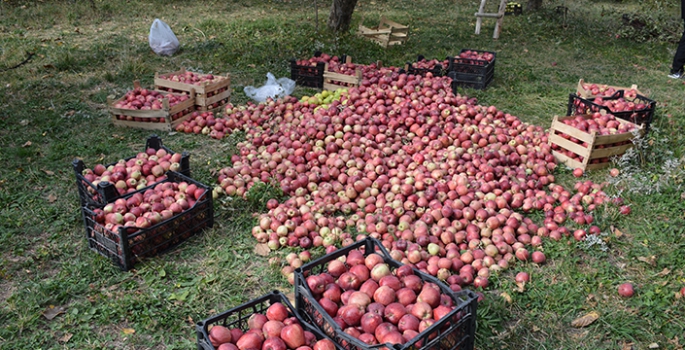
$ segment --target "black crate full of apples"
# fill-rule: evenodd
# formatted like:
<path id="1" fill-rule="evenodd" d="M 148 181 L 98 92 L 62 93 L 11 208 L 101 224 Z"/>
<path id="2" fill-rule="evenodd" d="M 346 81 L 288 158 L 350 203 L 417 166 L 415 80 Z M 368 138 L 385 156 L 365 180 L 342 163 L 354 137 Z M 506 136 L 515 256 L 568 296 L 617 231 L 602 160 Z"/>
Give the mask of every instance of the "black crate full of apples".
<path id="1" fill-rule="evenodd" d="M 88 243 L 90 249 L 109 259 L 126 272 L 131 269 L 144 258 L 155 256 L 169 250 L 182 243 L 205 228 L 213 226 L 213 202 L 211 189 L 203 184 L 174 171 L 167 171 L 166 178 L 147 188 L 120 196 L 112 183 L 99 183 L 98 194 L 108 202 L 102 206 L 84 206 L 82 212 Z"/>
<path id="2" fill-rule="evenodd" d="M 295 287 L 296 307 L 306 321 L 317 326 L 343 348 L 349 350 L 376 348 L 382 346 L 391 349 L 473 349 L 474 343 L 477 300 L 476 294 L 467 290 L 455 292 L 434 277 L 393 260 L 378 240 L 367 238 L 318 259 L 296 270 Z"/>

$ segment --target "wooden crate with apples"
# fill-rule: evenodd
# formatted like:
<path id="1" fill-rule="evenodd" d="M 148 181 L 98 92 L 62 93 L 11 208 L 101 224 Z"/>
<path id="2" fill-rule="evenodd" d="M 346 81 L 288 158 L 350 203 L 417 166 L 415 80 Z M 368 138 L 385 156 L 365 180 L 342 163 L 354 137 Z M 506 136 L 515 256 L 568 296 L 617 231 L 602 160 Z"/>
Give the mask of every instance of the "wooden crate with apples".
<path id="1" fill-rule="evenodd" d="M 632 139 L 645 133 L 643 127 L 621 119 L 615 118 L 616 122 L 622 124 L 635 131 L 604 135 L 599 135 L 596 131 L 586 132 L 563 122 L 579 116 L 572 116 L 561 117 L 555 116 L 549 131 L 548 142 L 552 148 L 552 152 L 557 161 L 573 169 L 579 168 L 584 171 L 604 168 L 610 166 L 612 157 L 623 155 L 629 148 L 633 147 Z M 591 115 L 581 115 L 585 120 L 590 119 Z"/>
<path id="2" fill-rule="evenodd" d="M 358 30 L 358 35 L 371 40 L 386 48 L 390 46 L 403 44 L 407 41 L 409 33 L 409 26 L 403 25 L 393 21 L 389 20 L 384 16 L 382 16 L 378 27 L 367 27 L 360 23 Z"/>
<path id="3" fill-rule="evenodd" d="M 134 90 L 130 91 L 123 97 L 115 100 L 113 96 L 107 97 L 108 108 L 111 114 L 112 121 L 115 126 L 130 127 L 151 130 L 171 131 L 178 125 L 189 118 L 195 110 L 195 92 L 192 88 L 188 93 L 154 92 L 152 90 L 142 89 L 138 81 L 134 81 Z M 150 92 L 163 94 L 164 98 L 161 101 L 159 108 L 149 108 L 143 109 L 147 106 L 138 107 L 129 105 L 134 99 L 131 94 L 142 94 L 138 96 L 150 95 Z M 173 95 L 175 102 L 170 103 L 170 99 Z M 144 103 L 139 100 L 140 104 Z"/>
<path id="4" fill-rule="evenodd" d="M 196 95 L 195 104 L 200 111 L 205 111 L 218 108 L 223 106 L 230 101 L 231 92 L 230 89 L 230 76 L 197 73 L 188 71 L 183 67 L 179 71 L 162 74 L 156 73 L 154 80 L 155 88 L 161 91 L 176 92 L 189 92 L 194 89 Z"/>
<path id="5" fill-rule="evenodd" d="M 362 71 L 358 67 L 354 68 L 354 75 L 347 74 L 331 71 L 329 71 L 329 64 L 325 64 L 323 76 L 323 90 L 335 91 L 339 88 L 344 88 L 359 87 L 361 83 L 363 76 Z M 345 56 L 345 62 L 341 64 L 352 64 L 352 58 L 349 56 Z"/>
<path id="6" fill-rule="evenodd" d="M 582 78 L 578 82 L 576 94 L 581 97 L 587 99 L 594 98 L 598 96 L 609 97 L 613 96 L 616 92 L 620 90 L 629 91 L 633 90 L 634 93 L 627 93 L 625 96 L 626 100 L 632 96 L 632 100 L 638 95 L 647 97 L 647 95 L 641 92 L 638 88 L 636 84 L 632 84 L 631 87 L 626 87 L 614 86 L 605 84 L 589 83 L 585 82 Z"/>

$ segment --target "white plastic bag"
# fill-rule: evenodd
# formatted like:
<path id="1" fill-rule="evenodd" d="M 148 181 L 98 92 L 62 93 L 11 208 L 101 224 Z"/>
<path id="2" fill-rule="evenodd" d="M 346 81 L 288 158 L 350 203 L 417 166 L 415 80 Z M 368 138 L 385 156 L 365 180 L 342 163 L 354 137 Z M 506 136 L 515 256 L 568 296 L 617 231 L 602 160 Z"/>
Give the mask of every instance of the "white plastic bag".
<path id="1" fill-rule="evenodd" d="M 246 95 L 257 102 L 264 102 L 270 97 L 276 99 L 290 95 L 294 90 L 296 82 L 288 78 L 282 78 L 276 79 L 274 75 L 269 72 L 267 75 L 267 81 L 262 87 L 256 88 L 253 86 L 248 86 L 243 89 Z"/>
<path id="2" fill-rule="evenodd" d="M 157 55 L 170 56 L 176 52 L 180 45 L 177 38 L 169 26 L 163 21 L 159 19 L 155 19 L 150 29 L 149 40 L 149 44 L 151 48 Z"/>

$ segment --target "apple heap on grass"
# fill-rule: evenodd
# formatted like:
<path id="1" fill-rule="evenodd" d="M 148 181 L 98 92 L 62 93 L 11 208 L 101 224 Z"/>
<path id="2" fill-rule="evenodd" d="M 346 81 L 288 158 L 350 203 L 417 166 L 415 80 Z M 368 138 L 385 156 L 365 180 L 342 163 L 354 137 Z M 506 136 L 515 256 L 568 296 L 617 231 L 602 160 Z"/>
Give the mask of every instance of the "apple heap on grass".
<path id="1" fill-rule="evenodd" d="M 457 285 L 486 285 L 489 273 L 506 268 L 515 261 L 532 261 L 531 251 L 539 250 L 544 237 L 557 240 L 574 232 L 564 225 L 570 220 L 579 225 L 592 225 L 594 207 L 610 202 L 601 184 L 583 182 L 578 189 L 567 189 L 557 184 L 551 172 L 557 167 L 543 128 L 526 124 L 516 117 L 491 106 L 478 105 L 476 100 L 453 94 L 448 77 L 419 76 L 395 73 L 379 76 L 375 74 L 364 76 L 360 87 L 348 89 L 347 99 L 333 102 L 325 109 L 288 97 L 279 100 L 228 108 L 223 118 L 235 122 L 235 129 L 245 130 L 245 141 L 237 143 L 231 165 L 218 171 L 217 183 L 229 196 L 244 196 L 255 184 L 268 183 L 279 187 L 288 198 L 280 202 L 272 198 L 267 201 L 268 212 L 260 215 L 252 233 L 256 240 L 274 249 L 286 246 L 305 249 L 322 246 L 329 251 L 370 236 L 379 239 L 395 259 Z M 528 214 L 534 211 L 543 213 L 541 222 L 535 222 Z M 290 277 L 293 267 L 289 263 L 284 272 Z M 302 259 L 290 259 L 301 267 Z"/>
<path id="2" fill-rule="evenodd" d="M 264 314 L 256 313 L 250 316 L 247 323 L 248 329 L 243 331 L 239 328 L 230 328 L 220 325 L 213 325 L 209 330 L 209 340 L 216 350 L 249 350 L 253 349 L 270 350 L 336 350 L 335 344 L 328 338 L 319 339 L 311 332 L 305 330 L 297 318 L 290 316 L 287 307 L 281 303 L 277 302 L 268 307 Z"/>
<path id="3" fill-rule="evenodd" d="M 157 150 L 153 148 L 149 148 L 144 151 L 139 153 L 134 157 L 127 160 L 120 160 L 116 163 L 107 167 L 101 164 L 97 164 L 91 169 L 86 169 L 82 171 L 83 178 L 91 184 L 86 184 L 89 192 L 93 195 L 97 195 L 95 190 L 100 182 L 108 182 L 113 183 L 120 195 L 133 192 L 152 185 L 166 179 L 165 173 L 170 170 L 179 172 L 181 168 L 182 153 L 169 153 L 165 149 L 161 148 Z"/>
<path id="4" fill-rule="evenodd" d="M 366 255 L 356 248 L 340 259 L 335 259 L 328 262 L 325 272 L 307 277 L 306 283 L 313 296 L 321 307 L 345 333 L 369 345 L 386 343 L 393 344 L 403 344 L 409 341 L 441 319 L 451 314 L 457 308 L 451 295 L 443 293 L 439 286 L 423 279 L 408 265 L 392 269 L 380 254 L 374 253 Z"/>

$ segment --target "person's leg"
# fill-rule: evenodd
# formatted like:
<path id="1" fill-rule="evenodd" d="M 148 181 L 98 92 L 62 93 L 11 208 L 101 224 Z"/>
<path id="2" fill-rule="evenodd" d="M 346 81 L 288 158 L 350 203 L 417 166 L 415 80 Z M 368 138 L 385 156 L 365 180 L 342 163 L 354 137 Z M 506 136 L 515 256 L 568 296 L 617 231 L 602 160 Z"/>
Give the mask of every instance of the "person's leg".
<path id="1" fill-rule="evenodd" d="M 683 67 L 685 64 L 685 29 L 683 33 L 680 40 L 674 57 L 673 64 L 671 69 L 671 73 L 683 72 Z"/>

